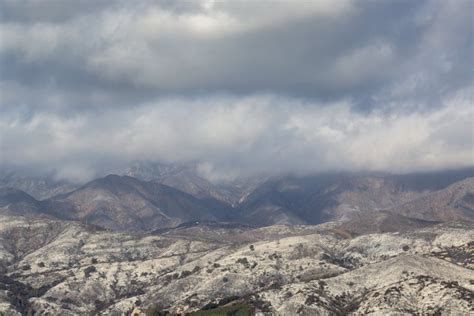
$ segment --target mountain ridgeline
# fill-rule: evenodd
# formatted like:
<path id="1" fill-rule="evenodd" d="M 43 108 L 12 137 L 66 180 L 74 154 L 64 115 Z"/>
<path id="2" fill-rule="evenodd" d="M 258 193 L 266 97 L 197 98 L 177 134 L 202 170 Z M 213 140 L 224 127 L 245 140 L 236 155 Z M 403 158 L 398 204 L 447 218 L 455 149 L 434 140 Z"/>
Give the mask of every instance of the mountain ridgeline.
<path id="1" fill-rule="evenodd" d="M 109 229 L 142 232 L 174 227 L 184 223 L 198 221 L 231 222 L 247 224 L 258 227 L 279 224 L 317 224 L 335 220 L 340 221 L 365 218 L 364 214 L 372 214 L 383 211 L 393 217 L 438 222 L 462 220 L 474 221 L 474 168 L 460 170 L 402 175 L 357 174 L 340 173 L 305 176 L 250 177 L 244 180 L 215 184 L 201 177 L 191 167 L 143 168 L 133 167 L 124 176 L 110 175 L 94 180 L 70 191 L 61 193 L 39 201 L 21 189 L 25 186 L 7 187 L 5 183 L 24 183 L 25 178 L 18 182 L 10 173 L 0 189 L 0 214 L 36 216 L 79 221 Z M 51 194 L 33 186 L 30 190 L 38 196 L 47 196 Z"/>
<path id="2" fill-rule="evenodd" d="M 305 315 L 471 315 L 474 310 L 474 169 L 458 171 L 397 176 L 374 174 L 323 174 L 303 177 L 294 175 L 248 178 L 216 184 L 201 177 L 190 168 L 173 167 L 133 169 L 123 175 L 108 175 L 63 192 L 67 184 L 46 180 L 10 177 L 4 181 L 18 186 L 0 188 L 0 315 L 260 315 L 268 316 Z M 46 197 L 38 200 L 29 194 Z"/>

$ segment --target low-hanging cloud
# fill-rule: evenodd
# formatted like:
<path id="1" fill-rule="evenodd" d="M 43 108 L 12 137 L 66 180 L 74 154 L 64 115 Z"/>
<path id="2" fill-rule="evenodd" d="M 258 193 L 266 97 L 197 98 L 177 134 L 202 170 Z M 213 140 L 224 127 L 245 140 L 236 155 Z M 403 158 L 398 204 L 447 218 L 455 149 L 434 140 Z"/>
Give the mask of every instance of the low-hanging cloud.
<path id="1" fill-rule="evenodd" d="M 363 114 L 352 109 L 350 102 L 316 105 L 296 100 L 262 96 L 240 98 L 216 97 L 199 100 L 171 99 L 143 105 L 138 108 L 104 112 L 99 115 L 87 113 L 79 114 L 66 118 L 51 114 L 37 115 L 25 121 L 18 117 L 3 118 L 0 122 L 3 133 L 2 151 L 4 163 L 11 166 L 33 166 L 40 169 L 55 167 L 59 175 L 67 178 L 92 177 L 100 170 L 112 170 L 135 160 L 153 160 L 179 162 L 198 162 L 207 166 L 208 176 L 217 178 L 221 175 L 247 174 L 253 172 L 319 172 L 331 170 L 363 170 L 404 172 L 468 166 L 472 164 L 473 151 L 472 126 L 474 111 L 471 104 L 457 94 L 446 100 L 446 105 L 433 111 L 414 113 L 387 113 L 375 111 L 370 114 Z"/>
<path id="2" fill-rule="evenodd" d="M 472 1 L 317 1 L 273 2 L 271 11 L 268 2 L 228 1 L 78 1 L 66 6 L 62 1 L 4 1 L 0 2 L 0 165 L 4 169 L 54 170 L 59 177 L 83 180 L 124 165 L 133 160 L 196 161 L 209 177 L 257 172 L 315 172 L 331 170 L 375 170 L 401 172 L 468 166 L 474 164 L 473 142 L 472 75 L 473 60 Z"/>

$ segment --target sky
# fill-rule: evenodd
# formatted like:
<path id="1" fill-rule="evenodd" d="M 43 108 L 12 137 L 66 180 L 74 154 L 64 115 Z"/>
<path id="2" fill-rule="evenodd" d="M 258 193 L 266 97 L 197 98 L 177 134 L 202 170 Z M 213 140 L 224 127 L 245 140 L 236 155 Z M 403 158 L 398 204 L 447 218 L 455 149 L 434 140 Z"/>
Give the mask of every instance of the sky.
<path id="1" fill-rule="evenodd" d="M 474 1 L 342 0 L 288 1 L 284 0 L 244 1 L 184 1 L 0 0 L 0 169 L 54 172 L 57 178 L 82 181 L 136 161 L 195 163 L 206 177 L 216 179 L 261 172 L 280 173 L 285 172 L 312 173 L 331 171 L 376 171 L 400 173 L 458 168 L 474 165 L 473 49 Z"/>

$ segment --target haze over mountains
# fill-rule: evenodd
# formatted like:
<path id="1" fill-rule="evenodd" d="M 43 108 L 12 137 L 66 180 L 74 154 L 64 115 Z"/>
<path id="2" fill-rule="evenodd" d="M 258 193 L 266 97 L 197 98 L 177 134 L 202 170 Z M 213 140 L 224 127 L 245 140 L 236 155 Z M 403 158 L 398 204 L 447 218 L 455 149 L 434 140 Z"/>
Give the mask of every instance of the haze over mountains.
<path id="1" fill-rule="evenodd" d="M 50 314 L 55 315 L 235 315 L 355 315 L 468 314 L 474 312 L 474 167 L 434 172 L 395 174 L 364 172 L 333 172 L 310 174 L 264 174 L 215 180 L 206 178 L 196 165 L 137 162 L 117 174 L 105 175 L 84 183 L 55 180 L 55 176 L 29 176 L 24 173 L 4 172 L 0 182 L 0 315 Z"/>
<path id="2" fill-rule="evenodd" d="M 0 0 L 0 316 L 73 315 L 179 316 L 474 315 L 474 58 L 474 0 L 310 0 L 103 0 Z"/>
<path id="3" fill-rule="evenodd" d="M 6 214 L 13 214 L 17 211 L 24 214 L 52 216 L 59 219 L 76 220 L 115 230 L 146 231 L 174 227 L 187 222 L 202 221 L 238 222 L 258 226 L 281 224 L 317 224 L 329 221 L 354 219 L 364 213 L 375 211 L 385 211 L 410 218 L 431 221 L 474 220 L 474 168 L 433 173 L 396 175 L 341 173 L 323 174 L 311 176 L 258 176 L 218 183 L 214 183 L 202 177 L 190 166 L 147 164 L 142 170 L 136 166 L 124 172 L 124 176 L 110 175 L 79 185 L 76 189 L 38 201 L 20 188 L 47 196 L 59 188 L 43 186 L 49 180 L 43 180 L 37 188 L 30 181 L 26 188 L 21 181 L 11 181 L 12 175 L 3 180 L 1 211 Z M 20 184 L 15 188 L 6 188 L 7 184 Z M 65 183 L 61 190 L 72 185 Z"/>

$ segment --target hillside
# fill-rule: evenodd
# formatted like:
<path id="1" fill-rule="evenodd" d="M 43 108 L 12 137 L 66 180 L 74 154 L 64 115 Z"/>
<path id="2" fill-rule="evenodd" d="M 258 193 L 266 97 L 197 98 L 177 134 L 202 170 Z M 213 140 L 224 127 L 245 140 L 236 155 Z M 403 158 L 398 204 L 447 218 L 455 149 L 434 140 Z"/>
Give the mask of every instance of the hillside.
<path id="1" fill-rule="evenodd" d="M 428 194 L 412 201 L 403 204 L 390 210 L 409 217 L 430 220 L 444 221 L 461 220 L 467 220 L 474 221 L 474 178 L 469 178 L 453 184 L 446 188 Z"/>
<path id="2" fill-rule="evenodd" d="M 82 221 L 108 228 L 119 230 L 125 230 L 146 231 L 164 227 L 172 227 L 184 222 L 196 220 L 214 220 L 219 219 L 221 214 L 225 214 L 226 205 L 212 199 L 203 201 L 176 189 L 157 183 L 141 181 L 132 177 L 112 175 L 92 181 L 72 192 L 54 197 L 43 202 L 43 209 L 54 214 L 59 218 L 69 219 Z"/>
<path id="3" fill-rule="evenodd" d="M 71 222 L 44 220 L 26 221 L 22 218 L 2 216 L 0 223 L 0 260 L 4 272 L 0 274 L 3 293 L 0 297 L 0 313 L 11 315 L 32 312 L 68 315 L 96 313 L 111 315 L 152 310 L 180 313 L 234 306 L 273 315 L 333 313 L 337 314 L 386 313 L 448 313 L 467 314 L 474 311 L 473 301 L 474 289 L 474 225 L 465 223 L 441 224 L 409 230 L 403 233 L 379 233 L 354 237 L 344 236 L 334 223 L 312 226 L 273 226 L 262 228 L 238 227 L 220 228 L 221 232 L 232 231 L 232 236 L 216 240 L 214 236 L 220 234 L 213 227 L 203 226 L 184 227 L 164 234 L 141 236 L 105 231 Z M 201 231 L 199 239 L 184 231 L 197 228 Z"/>
<path id="4" fill-rule="evenodd" d="M 459 174 L 419 174 L 415 176 L 360 175 L 344 174 L 332 174 L 302 177 L 288 176 L 270 179 L 253 191 L 238 207 L 240 216 L 245 222 L 261 225 L 284 224 L 317 224 L 332 220 L 346 220 L 359 216 L 364 213 L 383 210 L 393 210 L 393 212 L 423 220 L 445 220 L 472 219 L 470 214 L 471 204 L 472 180 L 467 179 L 471 173 L 466 172 L 463 177 Z M 437 208 L 438 217 L 423 210 L 428 203 L 433 208 Z M 447 198 L 455 199 L 455 190 L 459 196 L 463 194 L 464 200 L 447 204 Z M 452 215 L 440 215 L 444 209 Z"/>
<path id="5" fill-rule="evenodd" d="M 168 179 L 180 179 L 178 183 L 192 187 L 196 184 L 194 175 L 185 176 L 183 168 L 159 169 L 161 178 L 149 181 L 142 180 L 128 176 L 111 175 L 91 181 L 75 190 L 40 201 L 15 188 L 2 188 L 0 194 L 0 209 L 4 215 L 33 215 L 44 214 L 61 219 L 77 220 L 116 230 L 149 232 L 154 230 L 175 227 L 184 223 L 199 221 L 231 222 L 253 226 L 317 224 L 333 221 L 345 222 L 355 220 L 369 227 L 378 227 L 377 233 L 386 231 L 385 223 L 399 223 L 399 227 L 423 227 L 425 223 L 464 220 L 474 221 L 474 182 L 468 171 L 463 178 L 459 172 L 449 173 L 396 176 L 367 174 L 323 174 L 305 177 L 290 175 L 270 178 L 258 185 L 254 182 L 240 182 L 242 196 L 233 204 L 226 203 L 224 198 L 215 199 L 214 194 L 207 190 L 191 194 L 159 182 Z"/>
<path id="6" fill-rule="evenodd" d="M 33 216 L 37 215 L 41 213 L 41 206 L 40 202 L 35 199 L 31 196 L 24 192 L 20 190 L 12 188 L 0 188 L 0 214 L 5 215 L 24 215 Z"/>

